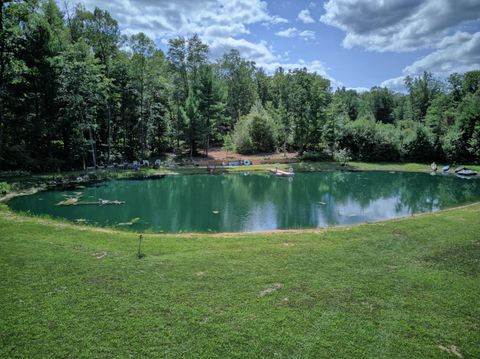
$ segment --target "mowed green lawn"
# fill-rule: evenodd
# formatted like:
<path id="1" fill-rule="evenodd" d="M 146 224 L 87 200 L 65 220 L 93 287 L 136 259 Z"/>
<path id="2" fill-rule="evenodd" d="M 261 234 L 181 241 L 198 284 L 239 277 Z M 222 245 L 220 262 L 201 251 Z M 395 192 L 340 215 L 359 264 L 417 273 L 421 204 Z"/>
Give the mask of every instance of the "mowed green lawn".
<path id="1" fill-rule="evenodd" d="M 387 222 L 301 233 L 201 236 L 146 235 L 143 244 L 144 259 L 137 259 L 137 235 L 75 226 L 52 220 L 22 216 L 0 207 L 0 358 L 260 358 L 433 358 L 480 358 L 480 203 L 463 208 Z"/>

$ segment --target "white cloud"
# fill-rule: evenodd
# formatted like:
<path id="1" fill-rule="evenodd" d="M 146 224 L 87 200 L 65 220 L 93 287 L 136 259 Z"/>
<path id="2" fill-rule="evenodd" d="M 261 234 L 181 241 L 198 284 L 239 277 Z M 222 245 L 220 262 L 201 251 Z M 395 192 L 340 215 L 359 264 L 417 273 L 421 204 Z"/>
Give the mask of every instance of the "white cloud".
<path id="1" fill-rule="evenodd" d="M 294 27 L 292 27 L 285 30 L 277 32 L 276 35 L 282 37 L 291 38 L 295 37 L 298 33 L 298 30 Z"/>
<path id="2" fill-rule="evenodd" d="M 429 71 L 441 76 L 446 76 L 453 72 L 463 72 L 480 69 L 480 32 L 473 34 L 462 32 L 457 32 L 456 34 L 444 38 L 437 46 L 435 51 L 406 67 L 403 71 L 405 74 L 416 75 L 425 71 Z"/>
<path id="3" fill-rule="evenodd" d="M 300 31 L 299 35 L 301 38 L 308 39 L 312 40 L 315 39 L 315 32 L 310 30 L 306 30 L 301 32 Z"/>
<path id="4" fill-rule="evenodd" d="M 124 0 L 79 0 L 90 10 L 97 6 L 110 12 L 119 23 L 123 32 L 127 34 L 142 32 L 165 45 L 169 38 L 180 36 L 188 36 L 196 32 L 209 46 L 212 59 L 217 59 L 232 49 L 237 49 L 244 58 L 254 61 L 258 67 L 262 67 L 272 73 L 281 66 L 288 70 L 305 67 L 310 71 L 315 72 L 329 79 L 336 84 L 335 80 L 328 76 L 325 66 L 318 60 L 308 62 L 300 60 L 296 63 L 276 54 L 273 48 L 266 41 L 250 41 L 240 37 L 250 32 L 249 27 L 253 24 L 261 24 L 268 27 L 288 23 L 287 19 L 270 13 L 267 8 L 267 2 L 262 0 Z M 278 36 L 302 38 L 306 40 L 315 39 L 315 32 L 308 30 L 299 30 L 295 27 L 279 32 Z"/>
<path id="5" fill-rule="evenodd" d="M 283 18 L 275 15 L 271 17 L 270 22 L 272 24 L 276 24 L 287 23 L 289 22 L 288 19 Z"/>
<path id="6" fill-rule="evenodd" d="M 285 30 L 277 32 L 276 35 L 281 37 L 290 38 L 298 37 L 302 38 L 306 40 L 311 40 L 315 39 L 315 32 L 314 32 L 310 30 L 299 31 L 296 27 L 292 27 Z"/>
<path id="7" fill-rule="evenodd" d="M 405 78 L 405 76 L 401 76 L 394 78 L 383 81 L 380 85 L 382 87 L 386 87 L 390 89 L 391 90 L 398 92 L 405 92 L 406 90 L 404 82 Z"/>
<path id="8" fill-rule="evenodd" d="M 329 0 L 324 6 L 326 13 L 319 19 L 324 23 L 338 28 L 344 31 L 346 35 L 343 41 L 343 47 L 350 48 L 357 45 L 373 51 L 408 51 L 431 46 L 447 35 L 449 30 L 467 21 L 477 21 L 480 17 L 480 1 L 476 0 L 344 0 Z"/>
<path id="9" fill-rule="evenodd" d="M 311 17 L 310 12 L 310 10 L 306 9 L 300 11 L 297 17 L 297 19 L 301 21 L 306 24 L 316 23 L 315 22 L 315 20 Z"/>
<path id="10" fill-rule="evenodd" d="M 348 87 L 345 89 L 349 90 L 353 90 L 359 93 L 367 92 L 371 89 L 364 87 Z"/>
<path id="11" fill-rule="evenodd" d="M 286 19 L 269 13 L 266 2 L 261 0 L 178 0 L 174 1 L 168 0 L 111 0 L 107 1 L 97 0 L 82 0 L 88 10 L 97 6 L 109 11 L 119 22 L 126 33 L 144 32 L 155 38 L 179 36 L 197 33 L 204 37 L 231 36 L 248 33 L 247 26 L 256 23 L 274 24 L 287 23 Z"/>
<path id="12" fill-rule="evenodd" d="M 250 42 L 244 39 L 237 39 L 230 37 L 226 38 L 218 38 L 211 41 L 210 48 L 212 58 L 216 59 L 221 58 L 222 55 L 228 52 L 232 49 L 236 49 L 240 52 L 241 56 L 249 60 L 261 63 L 270 63 L 278 60 L 278 56 L 274 55 L 272 50 L 265 41 L 257 43 Z"/>
<path id="13" fill-rule="evenodd" d="M 444 78 L 454 72 L 462 73 L 473 70 L 480 70 L 480 32 L 472 34 L 464 32 L 458 32 L 453 35 L 446 37 L 435 46 L 436 50 L 411 64 L 403 69 L 403 76 L 384 81 L 381 85 L 400 92 L 405 91 L 404 80 L 406 75 L 417 76 L 421 74 L 425 71 L 432 72 L 435 76 Z"/>

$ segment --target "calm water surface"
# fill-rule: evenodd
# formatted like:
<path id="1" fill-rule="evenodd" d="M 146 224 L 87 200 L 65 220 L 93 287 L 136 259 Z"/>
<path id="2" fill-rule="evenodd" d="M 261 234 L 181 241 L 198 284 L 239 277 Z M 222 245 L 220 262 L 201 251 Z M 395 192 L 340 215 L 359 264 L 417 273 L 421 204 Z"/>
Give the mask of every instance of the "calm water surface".
<path id="1" fill-rule="evenodd" d="M 124 228 L 170 232 L 233 232 L 322 227 L 351 224 L 388 219 L 420 212 L 428 212 L 480 200 L 480 178 L 459 178 L 453 175 L 391 172 L 359 172 L 347 173 L 328 171 L 316 173 L 297 173 L 294 178 L 279 178 L 270 174 L 240 175 L 216 175 L 168 176 L 162 179 L 140 181 L 126 180 L 112 181 L 80 190 L 83 194 L 82 201 L 95 201 L 102 199 L 126 201 L 124 205 L 110 206 L 55 206 L 68 195 L 73 195 L 76 191 L 50 191 L 12 199 L 8 205 L 15 210 L 29 211 L 34 214 L 43 214 L 105 226 L 114 226 L 139 218 L 138 222 Z"/>

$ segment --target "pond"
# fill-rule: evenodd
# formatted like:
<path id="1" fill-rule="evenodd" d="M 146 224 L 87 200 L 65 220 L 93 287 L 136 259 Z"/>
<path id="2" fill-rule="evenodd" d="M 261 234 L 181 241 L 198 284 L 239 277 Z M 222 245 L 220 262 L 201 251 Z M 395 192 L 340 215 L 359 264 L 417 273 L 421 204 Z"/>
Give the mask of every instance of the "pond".
<path id="1" fill-rule="evenodd" d="M 382 220 L 424 212 L 429 212 L 480 200 L 480 178 L 460 178 L 453 175 L 372 171 L 368 172 L 347 172 L 325 171 L 316 173 L 297 173 L 294 177 L 286 178 L 277 177 L 271 174 L 246 174 L 170 176 L 160 179 L 139 181 L 131 180 L 115 180 L 74 191 L 50 191 L 14 198 L 8 204 L 12 209 L 47 215 L 100 226 L 117 226 L 138 231 L 149 230 L 160 232 L 235 232 L 309 228 L 343 225 Z M 100 199 L 126 201 L 120 205 L 87 205 L 61 206 L 55 205 L 69 196 L 77 196 L 81 194 L 80 202 L 95 202 Z"/>

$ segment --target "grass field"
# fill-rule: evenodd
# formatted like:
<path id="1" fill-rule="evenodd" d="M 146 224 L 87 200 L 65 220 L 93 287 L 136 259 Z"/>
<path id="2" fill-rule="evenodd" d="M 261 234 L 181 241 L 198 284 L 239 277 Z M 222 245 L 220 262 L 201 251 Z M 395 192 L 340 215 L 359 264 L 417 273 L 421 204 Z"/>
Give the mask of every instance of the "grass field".
<path id="1" fill-rule="evenodd" d="M 137 259 L 137 235 L 97 228 L 86 228 L 48 219 L 19 215 L 0 205 L 0 358 L 142 358 L 146 357 L 193 358 L 432 358 L 480 358 L 480 203 L 466 207 L 432 214 L 380 223 L 300 233 L 257 234 L 202 236 L 146 235 L 143 242 L 144 259 Z"/>

